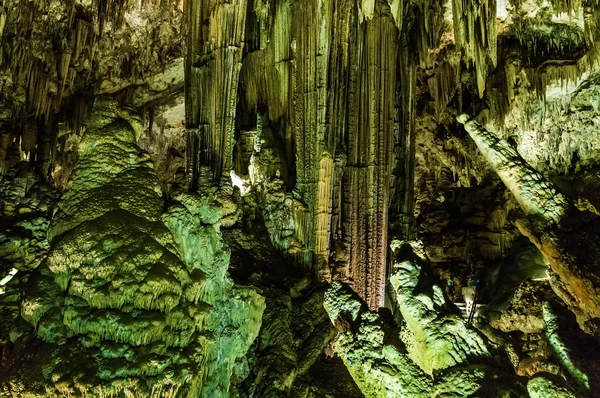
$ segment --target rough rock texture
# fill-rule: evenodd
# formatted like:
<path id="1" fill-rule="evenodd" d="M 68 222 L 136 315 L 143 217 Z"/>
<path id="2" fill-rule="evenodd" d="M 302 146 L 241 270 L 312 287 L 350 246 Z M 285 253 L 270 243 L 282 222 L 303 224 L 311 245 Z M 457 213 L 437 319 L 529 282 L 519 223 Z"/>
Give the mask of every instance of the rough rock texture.
<path id="1" fill-rule="evenodd" d="M 367 310 L 359 298 L 347 287 L 338 282 L 334 282 L 332 286 L 327 292 L 325 303 L 325 307 L 333 323 L 341 334 L 335 342 L 335 348 L 348 368 L 357 384 L 366 397 L 380 397 L 403 396 L 428 397 L 431 393 L 431 381 L 427 376 L 409 357 L 405 347 L 395 334 L 384 323 L 377 313 Z"/>
<path id="2" fill-rule="evenodd" d="M 569 204 L 564 196 L 555 189 L 553 185 L 528 164 L 523 159 L 519 154 L 507 141 L 499 139 L 476 122 L 464 114 L 459 116 L 457 120 L 464 125 L 465 129 L 477 145 L 479 149 L 489 162 L 500 178 L 513 194 L 526 215 L 544 222 L 553 223 L 558 223 L 569 209 Z"/>
<path id="3" fill-rule="evenodd" d="M 549 261 L 553 271 L 558 275 L 564 287 L 562 297 L 576 312 L 581 326 L 595 333 L 598 327 L 594 322 L 600 318 L 600 282 L 598 258 L 598 245 L 594 243 L 598 236 L 598 218 L 593 213 L 576 211 L 563 195 L 556 191 L 552 183 L 527 164 L 523 159 L 507 142 L 496 137 L 466 115 L 461 115 L 459 119 L 503 181 L 515 196 L 528 218 L 518 223 L 519 230 L 533 242 Z M 576 239 L 571 232 L 575 228 L 581 228 Z"/>
<path id="4" fill-rule="evenodd" d="M 147 115 L 144 125 L 145 129 L 140 138 L 139 144 L 142 149 L 149 152 L 163 192 L 171 198 L 182 192 L 187 192 L 188 180 L 185 174 L 185 155 L 186 151 L 185 120 L 185 111 L 184 96 L 182 92 L 177 92 L 173 95 L 147 105 Z"/>
<path id="5" fill-rule="evenodd" d="M 448 308 L 444 310 L 444 294 L 438 286 L 425 283 L 421 267 L 425 266 L 424 260 L 418 258 L 408 244 L 395 246 L 395 255 L 402 259 L 397 264 L 391 282 L 394 288 L 403 325 L 401 329 L 387 318 L 367 310 L 361 300 L 345 286 L 336 281 L 328 291 L 325 298 L 325 307 L 333 323 L 341 333 L 334 345 L 366 397 L 417 396 L 441 397 L 446 396 L 487 396 L 491 397 L 518 396 L 539 396 L 541 388 L 547 388 L 549 393 L 558 396 L 573 396 L 572 391 L 561 382 L 539 375 L 529 381 L 514 376 L 507 372 L 492 358 L 490 349 L 484 337 L 474 328 L 466 325 L 460 317 Z M 416 295 L 415 288 L 420 292 Z"/>
<path id="6" fill-rule="evenodd" d="M 47 239 L 48 219 L 56 203 L 57 192 L 39 178 L 28 164 L 23 162 L 0 177 L 0 231 L 0 316 L 2 320 L 0 324 L 0 342 L 3 352 L 7 352 L 11 344 L 11 331 L 19 328 L 24 322 L 20 317 L 20 306 L 21 291 L 30 271 L 38 267 L 46 256 L 50 247 Z"/>
<path id="7" fill-rule="evenodd" d="M 51 186 L 40 180 L 29 164 L 23 162 L 2 176 L 0 183 L 0 196 L 2 203 L 0 210 L 1 221 L 0 226 L 0 275 L 3 279 L 12 268 L 19 270 L 28 270 L 36 268 L 45 256 L 49 248 L 46 236 L 48 225 L 48 217 L 56 204 L 56 193 Z"/>
<path id="8" fill-rule="evenodd" d="M 394 172 L 410 177 L 411 141 L 397 131 L 409 132 L 413 127 L 401 118 L 398 101 L 410 104 L 410 95 L 414 88 L 414 63 L 400 47 L 402 35 L 408 35 L 413 26 L 402 21 L 404 12 L 398 1 L 391 5 L 380 0 L 372 2 L 343 1 L 337 5 L 327 2 L 241 2 L 234 7 L 227 2 L 207 3 L 192 0 L 188 15 L 193 25 L 188 32 L 188 53 L 186 102 L 188 106 L 187 124 L 191 129 L 188 146 L 192 149 L 188 165 L 195 185 L 199 165 L 210 165 L 215 179 L 229 182 L 230 172 L 251 181 L 262 193 L 266 223 L 272 223 L 272 216 L 283 223 L 272 236 L 283 252 L 296 263 L 311 268 L 317 280 L 339 279 L 351 282 L 373 309 L 383 304 L 385 279 L 388 214 L 392 189 L 398 184 L 397 196 L 402 199 L 410 190 L 408 181 L 394 181 Z M 270 176 L 278 183 L 266 189 L 263 180 L 256 183 L 256 163 L 251 164 L 249 156 L 268 132 L 279 166 L 279 176 Z M 430 23 L 420 1 L 406 6 L 414 10 L 414 19 L 428 27 Z M 411 219 L 411 205 L 400 199 L 397 209 Z M 420 32 L 424 45 L 428 46 L 426 32 Z M 233 28 L 223 31 L 224 24 Z"/>
<path id="9" fill-rule="evenodd" d="M 182 2 L 175 0 L 157 2 L 147 1 L 37 1 L 5 0 L 0 5 L 0 105 L 0 170 L 11 165 L 12 159 L 5 165 L 7 152 L 14 152 L 23 159 L 37 159 L 44 174 L 57 171 L 56 166 L 68 167 L 69 159 L 65 147 L 68 141 L 80 135 L 81 127 L 87 122 L 94 94 L 122 92 L 126 88 L 138 104 L 147 102 L 178 84 L 182 88 L 183 78 L 181 36 Z M 157 83 L 153 76 L 162 74 L 162 81 Z"/>
<path id="10" fill-rule="evenodd" d="M 21 389 L 14 395 L 77 395 L 77 388 L 92 396 L 124 391 L 121 395 L 272 397 L 361 397 L 356 383 L 369 394 L 391 396 L 582 396 L 597 391 L 600 358 L 595 310 L 598 238 L 600 144 L 598 138 L 600 2 L 596 1 L 530 0 L 427 1 L 421 0 L 184 0 L 0 0 L 0 376 L 1 388 Z M 462 319 L 463 287 L 475 282 L 479 308 L 470 326 Z M 325 284 L 341 280 L 359 296 L 336 284 L 324 303 L 350 309 L 331 324 L 323 305 Z M 476 136 L 483 152 L 455 118 L 465 112 L 488 131 Z M 388 244 L 394 239 L 422 241 L 425 261 Z M 107 92 L 127 108 L 94 98 Z M 561 300 L 577 314 L 585 335 Z M 400 328 L 385 311 L 371 312 L 386 304 Z"/>
<path id="11" fill-rule="evenodd" d="M 3 392 L 17 394 L 108 394 L 214 396 L 228 396 L 230 378 L 238 361 L 242 359 L 259 331 L 265 301 L 252 289 L 237 287 L 225 276 L 229 257 L 222 247 L 218 224 L 226 208 L 186 195 L 164 214 L 160 187 L 147 153 L 141 151 L 136 144 L 136 131 L 127 113 L 113 99 L 97 99 L 91 120 L 80 148 L 80 159 L 74 171 L 72 182 L 62 198 L 50 228 L 52 252 L 28 280 L 21 303 L 21 316 L 32 325 L 37 342 L 29 344 L 37 351 L 24 355 L 18 345 L 30 337 L 27 333 L 10 337 L 17 347 L 3 369 Z M 32 372 L 26 366 L 33 366 L 40 371 Z"/>
<path id="12" fill-rule="evenodd" d="M 336 333 L 323 307 L 324 289 L 310 290 L 303 296 L 273 288 L 261 290 L 266 299 L 266 307 L 263 319 L 263 326 L 249 357 L 249 377 L 237 387 L 240 395 L 261 397 L 302 396 L 310 397 L 328 393 L 327 386 L 331 389 L 329 394 L 337 395 L 360 396 L 360 393 L 352 383 L 344 382 L 344 372 L 348 373 L 341 363 L 336 364 L 325 358 L 324 352 L 329 352 L 329 356 L 333 356 L 330 345 Z M 327 381 L 325 386 L 316 386 L 314 381 L 317 376 L 312 368 L 316 361 L 325 366 L 329 366 L 330 370 L 338 374 L 340 379 Z"/>
<path id="13" fill-rule="evenodd" d="M 552 296 L 552 292 L 547 281 L 541 281 L 539 282 L 525 282 L 518 287 L 511 298 L 506 309 L 503 309 L 499 318 L 491 321 L 490 325 L 495 328 L 507 333 L 519 330 L 527 334 L 539 333 L 543 331 L 545 326 L 542 310 L 543 301 Z"/>
<path id="14" fill-rule="evenodd" d="M 568 389 L 554 383 L 547 378 L 543 377 L 534 377 L 528 383 L 527 388 L 530 398 L 573 398 L 576 396 L 573 392 Z"/>
<path id="15" fill-rule="evenodd" d="M 422 283 L 422 264 L 417 257 L 403 262 L 401 258 L 405 252 L 411 250 L 405 244 L 395 241 L 391 244 L 395 255 L 400 257 L 394 264 L 394 274 L 389 278 L 394 294 L 394 300 L 407 328 L 405 340 L 410 357 L 428 374 L 433 375 L 448 368 L 463 364 L 484 361 L 490 357 L 490 353 L 482 336 L 473 329 L 469 329 L 460 315 L 446 308 L 449 304 L 443 292 L 438 285 L 427 286 Z"/>

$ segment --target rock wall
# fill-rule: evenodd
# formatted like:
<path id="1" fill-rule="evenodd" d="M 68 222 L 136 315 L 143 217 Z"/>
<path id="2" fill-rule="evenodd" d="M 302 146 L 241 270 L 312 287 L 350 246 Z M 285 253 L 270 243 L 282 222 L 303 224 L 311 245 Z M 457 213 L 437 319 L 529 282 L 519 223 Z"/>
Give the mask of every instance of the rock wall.
<path id="1" fill-rule="evenodd" d="M 574 310 L 587 333 L 597 332 L 598 177 L 589 169 L 598 165 L 597 114 L 599 4 L 595 2 L 363 0 L 249 1 L 38 1 L 0 0 L 0 259 L 0 381 L 15 394 L 101 394 L 232 396 L 362 396 L 351 377 L 367 396 L 405 395 L 428 396 L 495 394 L 572 396 L 572 386 L 582 396 L 597 387 L 593 337 L 564 340 L 562 326 L 578 330 L 572 318 L 557 320 L 545 302 Z M 490 305 L 467 326 L 451 301 L 463 301 L 461 287 L 478 272 L 481 283 L 479 300 Z M 388 241 L 417 236 L 435 268 L 430 276 L 423 259 L 398 260 Z M 476 144 L 455 120 L 464 111 L 480 124 L 469 122 Z M 393 309 L 398 327 L 385 314 L 372 312 L 384 304 Z M 321 285 L 337 280 L 348 284 L 358 295 L 336 283 L 325 296 Z M 323 301 L 334 323 L 328 325 Z M 94 98 L 109 92 L 113 100 Z"/>

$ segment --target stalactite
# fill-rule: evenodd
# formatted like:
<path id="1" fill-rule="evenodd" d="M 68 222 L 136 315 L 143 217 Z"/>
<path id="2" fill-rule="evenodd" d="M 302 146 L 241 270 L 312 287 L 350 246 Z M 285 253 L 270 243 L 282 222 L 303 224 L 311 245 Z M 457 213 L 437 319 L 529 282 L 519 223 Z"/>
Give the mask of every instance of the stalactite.
<path id="1" fill-rule="evenodd" d="M 198 147 L 199 151 L 191 156 L 198 159 L 192 163 L 210 166 L 215 180 L 228 180 L 233 164 L 233 143 L 238 82 L 244 45 L 244 36 L 247 11 L 247 0 L 238 1 L 234 4 L 222 0 L 214 4 L 199 0 L 187 0 L 186 5 L 186 19 L 188 26 L 186 41 L 187 45 L 186 64 L 186 124 L 188 128 L 198 129 L 198 134 L 190 133 L 191 144 Z M 198 179 L 198 170 L 193 170 L 193 179 Z"/>
<path id="2" fill-rule="evenodd" d="M 2 38 L 2 37 L 6 22 L 6 12 L 3 6 L 0 6 L 0 38 Z"/>
<path id="3" fill-rule="evenodd" d="M 10 143 L 11 142 L 10 138 L 11 138 L 9 133 L 7 132 L 4 132 L 0 133 L 0 173 L 6 172 L 6 168 L 5 161 Z"/>
<path id="4" fill-rule="evenodd" d="M 22 136 L 21 151 L 27 154 L 29 154 L 34 151 L 37 141 L 38 131 L 37 126 L 34 122 L 30 122 L 26 124 L 25 130 Z"/>
<path id="5" fill-rule="evenodd" d="M 72 112 L 64 112 L 64 100 L 79 92 L 93 95 L 94 89 L 116 70 L 124 80 L 138 81 L 143 75 L 159 69 L 162 61 L 155 58 L 156 44 L 152 45 L 152 36 L 140 34 L 139 42 L 146 42 L 138 46 L 136 42 L 125 42 L 122 35 L 130 29 L 131 22 L 141 14 L 148 18 L 153 15 L 161 16 L 147 25 L 149 30 L 155 26 L 175 24 L 179 19 L 177 12 L 179 0 L 154 1 L 124 0 L 95 0 L 85 4 L 72 0 L 46 1 L 4 0 L 0 9 L 0 22 L 3 31 L 0 43 L 0 73 L 5 73 L 11 77 L 7 89 L 2 91 L 0 98 L 11 110 L 11 120 L 22 129 L 29 118 L 42 122 L 44 134 L 55 130 L 49 124 L 56 121 L 55 115 L 61 113 L 69 124 L 79 124 L 71 119 Z M 117 71 L 119 58 L 131 60 L 131 67 Z M 99 35 L 96 31 L 101 24 L 104 35 Z M 42 142 L 53 143 L 53 139 L 43 138 Z M 41 148 L 42 151 L 51 153 L 55 151 Z"/>
<path id="6" fill-rule="evenodd" d="M 332 5 L 328 2 L 312 1 L 293 4 L 291 8 L 296 17 L 292 19 L 292 40 L 296 41 L 292 53 L 295 61 L 292 65 L 292 76 L 293 86 L 292 99 L 294 108 L 293 121 L 296 144 L 295 152 L 299 158 L 296 162 L 296 184 L 295 191 L 307 208 L 304 214 L 307 233 L 301 241 L 305 249 L 303 263 L 308 266 L 312 264 L 317 238 L 318 218 L 317 220 L 319 170 L 326 130 L 328 67 L 330 44 L 330 37 Z"/>
<path id="7" fill-rule="evenodd" d="M 428 84 L 430 92 L 434 99 L 435 103 L 436 116 L 441 116 L 447 105 L 454 96 L 457 90 L 460 89 L 460 57 L 455 53 L 450 53 L 445 57 L 441 57 L 441 63 L 435 67 L 435 75 L 428 79 Z"/>
<path id="8" fill-rule="evenodd" d="M 487 0 L 479 2 L 474 2 L 467 0 L 452 0 L 452 7 L 455 41 L 457 48 L 461 53 L 465 62 L 470 63 L 474 65 L 479 96 L 483 98 L 485 88 L 485 84 L 489 68 L 496 66 L 497 58 L 497 43 L 496 0 Z"/>
<path id="9" fill-rule="evenodd" d="M 333 192 L 333 184 L 334 162 L 330 154 L 324 152 L 320 161 L 318 185 L 318 190 L 316 210 L 316 235 L 315 252 L 317 264 L 316 264 L 318 271 L 328 270 L 328 264 L 330 249 L 332 212 Z M 319 279 L 324 280 L 330 279 L 326 276 L 320 276 Z"/>
<path id="10" fill-rule="evenodd" d="M 410 239 L 413 231 L 414 199 L 415 132 L 415 127 L 417 75 L 417 61 L 411 57 L 409 44 L 410 38 L 409 31 L 405 30 L 401 33 L 400 45 L 398 53 L 395 101 L 394 129 L 395 145 L 394 173 L 392 188 L 390 195 L 391 199 L 390 208 L 390 233 L 394 238 L 398 238 L 403 240 Z M 388 262 L 388 276 L 391 271 L 389 267 L 392 263 Z"/>
<path id="11" fill-rule="evenodd" d="M 445 26 L 444 15 L 445 4 L 442 0 L 428 1 L 421 0 L 412 3 L 412 11 L 415 19 L 410 23 L 415 25 L 414 33 L 417 42 L 416 47 L 418 51 L 419 63 L 422 68 L 430 66 L 433 59 L 433 50 L 438 47 Z"/>
<path id="12" fill-rule="evenodd" d="M 408 4 L 398 2 L 342 0 L 333 5 L 322 1 L 256 3 L 250 11 L 246 26 L 249 42 L 244 46 L 239 90 L 241 119 L 247 120 L 259 109 L 264 110 L 264 122 L 282 144 L 283 154 L 290 173 L 286 182 L 294 196 L 291 206 L 296 244 L 289 247 L 287 254 L 296 262 L 312 269 L 316 279 L 340 279 L 352 282 L 374 309 L 382 304 L 386 260 L 387 220 L 391 186 L 395 183 L 399 198 L 396 204 L 409 219 L 409 203 L 403 204 L 412 191 L 411 178 L 412 142 L 416 64 L 409 61 L 413 43 L 408 38 L 415 29 L 421 32 L 427 50 L 423 49 L 423 60 L 431 48 L 438 45 L 442 18 L 442 3 L 409 5 L 420 11 L 406 26 L 404 55 L 399 59 L 400 29 L 406 25 L 401 13 L 408 13 Z M 236 175 L 247 174 L 244 150 L 248 127 L 241 127 L 235 155 Z M 188 125 L 201 136 L 208 125 L 200 123 L 198 107 L 188 105 Z M 216 143 L 199 138 L 195 152 L 219 153 L 220 148 Z M 189 74 L 187 92 L 198 90 L 202 81 Z M 401 91 L 396 88 L 400 74 L 396 62 L 403 61 Z M 206 70 L 202 56 L 192 59 Z M 194 54 L 193 44 L 188 43 L 188 54 Z M 403 153 L 400 160 L 392 154 L 396 150 Z M 190 168 L 198 160 L 189 159 Z M 400 174 L 394 181 L 393 172 Z M 189 15 L 198 15 L 199 9 Z"/>
<path id="13" fill-rule="evenodd" d="M 571 16 L 577 13 L 581 7 L 583 2 L 580 0 L 551 0 L 550 2 L 552 5 L 554 11 L 556 15 L 563 13 L 565 13 Z"/>
<path id="14" fill-rule="evenodd" d="M 530 82 L 537 96 L 544 101 L 546 100 L 546 90 L 549 85 L 558 82 L 563 90 L 567 90 L 567 86 L 576 87 L 581 80 L 582 75 L 582 71 L 577 63 L 568 63 L 564 64 L 558 63 L 547 63 L 535 69 L 530 69 L 526 71 Z"/>

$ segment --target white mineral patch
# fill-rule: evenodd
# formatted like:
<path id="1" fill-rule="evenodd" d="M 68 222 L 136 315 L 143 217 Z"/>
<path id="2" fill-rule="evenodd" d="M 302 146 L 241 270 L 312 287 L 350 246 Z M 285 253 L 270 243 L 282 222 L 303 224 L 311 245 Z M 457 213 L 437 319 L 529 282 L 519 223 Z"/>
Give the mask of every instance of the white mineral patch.
<path id="1" fill-rule="evenodd" d="M 15 276 L 18 271 L 16 268 L 12 268 L 9 272 L 7 276 L 0 280 L 0 286 L 4 286 Z M 1 287 L 0 290 L 0 295 L 4 294 L 5 292 Z"/>

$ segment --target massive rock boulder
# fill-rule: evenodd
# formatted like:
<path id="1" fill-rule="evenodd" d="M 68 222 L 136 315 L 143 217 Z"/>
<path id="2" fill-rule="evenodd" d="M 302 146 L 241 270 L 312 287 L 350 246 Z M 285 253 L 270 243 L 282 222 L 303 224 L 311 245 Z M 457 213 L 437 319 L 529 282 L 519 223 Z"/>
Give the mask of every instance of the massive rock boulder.
<path id="1" fill-rule="evenodd" d="M 365 304 L 349 288 L 338 282 L 334 283 L 325 295 L 325 308 L 340 334 L 334 346 L 343 360 L 357 384 L 366 397 L 477 397 L 538 396 L 545 391 L 557 397 L 573 397 L 573 393 L 564 383 L 540 374 L 529 380 L 512 375 L 493 355 L 493 349 L 488 339 L 472 326 L 468 325 L 452 304 L 447 302 L 444 292 L 428 278 L 427 262 L 418 255 L 419 248 L 408 243 L 395 241 L 392 245 L 392 251 L 396 260 L 390 280 L 400 324 L 394 324 L 390 317 L 367 310 Z"/>

